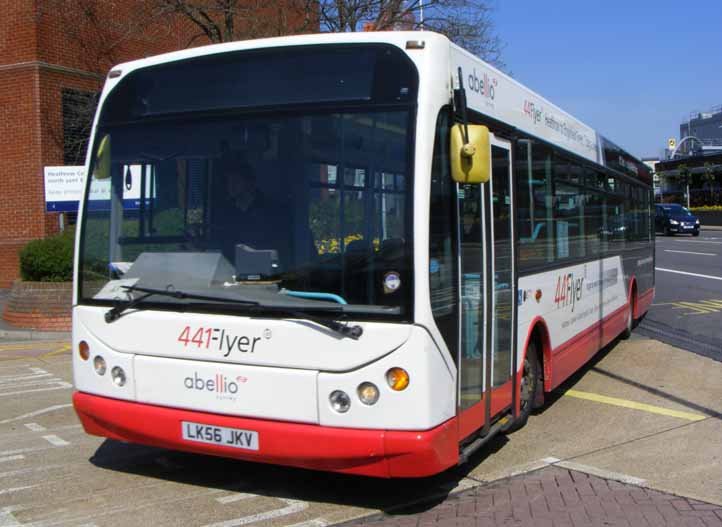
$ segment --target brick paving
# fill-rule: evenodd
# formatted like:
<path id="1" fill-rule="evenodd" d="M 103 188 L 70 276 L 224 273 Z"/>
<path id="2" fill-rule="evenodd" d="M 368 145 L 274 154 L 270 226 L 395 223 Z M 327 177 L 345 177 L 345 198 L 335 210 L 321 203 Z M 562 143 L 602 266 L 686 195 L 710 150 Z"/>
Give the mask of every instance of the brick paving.
<path id="1" fill-rule="evenodd" d="M 437 504 L 416 505 L 406 509 L 375 515 L 345 523 L 344 527 L 358 526 L 385 527 L 524 527 L 530 526 L 549 527 L 637 527 L 676 526 L 685 527 L 722 527 L 722 506 L 714 505 L 557 467 L 551 466 L 537 471 L 462 491 Z"/>

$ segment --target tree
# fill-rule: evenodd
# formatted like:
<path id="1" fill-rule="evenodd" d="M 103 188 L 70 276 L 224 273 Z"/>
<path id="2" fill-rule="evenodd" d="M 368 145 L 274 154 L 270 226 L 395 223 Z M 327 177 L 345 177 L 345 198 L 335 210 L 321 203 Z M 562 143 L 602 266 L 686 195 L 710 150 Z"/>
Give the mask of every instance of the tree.
<path id="1" fill-rule="evenodd" d="M 318 6 L 320 28 L 325 31 L 336 32 L 358 31 L 362 29 L 372 29 L 378 31 L 400 29 L 426 29 L 444 34 L 457 44 L 476 54 L 484 60 L 499 67 L 505 66 L 501 59 L 502 43 L 495 31 L 491 15 L 492 9 L 488 0 L 320 0 Z"/>
<path id="2" fill-rule="evenodd" d="M 169 15 L 178 15 L 196 28 L 187 45 L 203 40 L 216 43 L 262 37 L 315 32 L 349 32 L 367 30 L 425 29 L 440 32 L 458 44 L 498 67 L 505 66 L 501 60 L 502 43 L 494 28 L 489 0 L 281 0 L 271 3 L 260 0 L 146 0 L 145 5 L 150 5 L 152 13 L 148 19 L 157 20 Z"/>
<path id="3" fill-rule="evenodd" d="M 269 2 L 265 0 L 138 0 L 150 7 L 151 13 L 150 19 L 155 20 L 169 16 L 180 16 L 193 31 L 185 47 L 198 42 L 205 43 L 220 43 L 248 39 L 310 32 L 318 26 L 316 0 L 279 0 L 275 2 Z"/>

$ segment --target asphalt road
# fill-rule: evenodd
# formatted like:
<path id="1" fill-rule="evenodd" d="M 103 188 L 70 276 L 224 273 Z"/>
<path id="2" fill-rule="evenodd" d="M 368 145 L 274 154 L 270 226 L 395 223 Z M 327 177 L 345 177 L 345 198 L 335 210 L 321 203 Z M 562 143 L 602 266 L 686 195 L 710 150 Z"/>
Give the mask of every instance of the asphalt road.
<path id="1" fill-rule="evenodd" d="M 640 332 L 684 349 L 705 355 L 722 362 L 722 230 L 703 230 L 699 237 L 684 235 L 667 236 L 658 235 L 656 239 L 656 290 L 654 304 L 639 328 Z"/>

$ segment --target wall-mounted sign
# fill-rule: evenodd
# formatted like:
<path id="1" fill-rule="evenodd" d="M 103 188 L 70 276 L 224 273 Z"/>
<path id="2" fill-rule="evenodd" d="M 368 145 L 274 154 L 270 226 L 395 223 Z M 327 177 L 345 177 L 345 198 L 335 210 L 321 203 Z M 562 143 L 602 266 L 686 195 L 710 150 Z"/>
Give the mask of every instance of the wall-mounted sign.
<path id="1" fill-rule="evenodd" d="M 74 212 L 78 210 L 78 204 L 81 197 L 84 186 L 85 176 L 85 166 L 55 166 L 53 167 L 44 167 L 45 200 L 47 212 Z"/>

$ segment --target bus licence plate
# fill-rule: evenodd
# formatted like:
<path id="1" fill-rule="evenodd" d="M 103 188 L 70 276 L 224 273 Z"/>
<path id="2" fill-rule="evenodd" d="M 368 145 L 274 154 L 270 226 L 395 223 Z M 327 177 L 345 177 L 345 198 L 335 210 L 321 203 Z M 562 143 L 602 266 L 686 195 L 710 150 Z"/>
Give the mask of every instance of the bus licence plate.
<path id="1" fill-rule="evenodd" d="M 185 440 L 232 447 L 250 450 L 259 450 L 259 439 L 258 432 L 246 430 L 216 426 L 198 423 L 184 421 L 181 423 L 182 429 L 182 436 Z"/>

